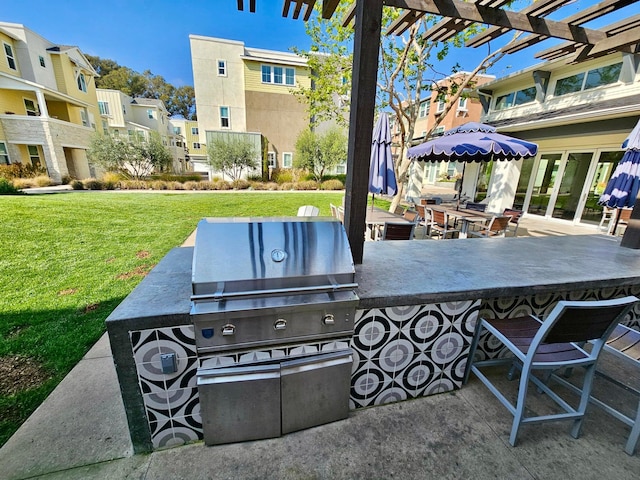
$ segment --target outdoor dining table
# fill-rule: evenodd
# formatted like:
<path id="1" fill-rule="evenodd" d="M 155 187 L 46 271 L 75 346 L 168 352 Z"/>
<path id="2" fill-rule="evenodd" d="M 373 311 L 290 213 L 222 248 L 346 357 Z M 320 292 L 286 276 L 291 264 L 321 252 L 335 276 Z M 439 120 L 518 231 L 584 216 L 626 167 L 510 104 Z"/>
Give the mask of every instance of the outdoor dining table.
<path id="1" fill-rule="evenodd" d="M 384 224 L 388 222 L 397 223 L 413 223 L 402 216 L 374 206 L 375 207 L 367 207 L 365 222 L 370 233 L 370 237 L 372 240 L 376 240 L 382 229 L 377 227 L 384 227 Z"/>
<path id="2" fill-rule="evenodd" d="M 459 238 L 468 238 L 469 225 L 476 223 L 485 222 L 491 219 L 494 215 L 490 213 L 481 212 L 476 210 L 472 210 L 463 208 L 448 207 L 448 206 L 439 205 L 436 207 L 432 207 L 432 209 L 446 212 L 449 215 L 460 221 L 461 225 L 459 234 Z"/>

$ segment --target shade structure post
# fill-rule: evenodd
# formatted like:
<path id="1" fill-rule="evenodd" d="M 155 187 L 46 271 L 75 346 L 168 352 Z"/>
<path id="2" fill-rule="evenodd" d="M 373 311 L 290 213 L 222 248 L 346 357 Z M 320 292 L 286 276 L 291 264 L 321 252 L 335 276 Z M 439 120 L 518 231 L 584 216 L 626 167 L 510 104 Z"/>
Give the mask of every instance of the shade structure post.
<path id="1" fill-rule="evenodd" d="M 383 0 L 357 0 L 356 6 L 354 47 L 349 134 L 348 142 L 347 171 L 345 194 L 345 226 L 354 261 L 357 265 L 362 263 L 365 234 L 365 225 L 368 191 L 368 177 L 372 138 L 377 79 L 378 62 L 381 30 Z"/>
<path id="2" fill-rule="evenodd" d="M 637 200 L 634 206 L 626 229 L 621 242 L 620 246 L 633 249 L 640 249 L 640 201 Z"/>

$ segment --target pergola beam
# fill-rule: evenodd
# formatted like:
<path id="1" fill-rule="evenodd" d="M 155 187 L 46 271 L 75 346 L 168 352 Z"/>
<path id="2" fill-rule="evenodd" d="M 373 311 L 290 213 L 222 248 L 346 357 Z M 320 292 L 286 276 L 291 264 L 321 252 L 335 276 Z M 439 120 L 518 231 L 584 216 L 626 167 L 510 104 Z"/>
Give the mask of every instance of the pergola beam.
<path id="1" fill-rule="evenodd" d="M 568 40 L 580 43 L 595 44 L 604 39 L 606 35 L 600 31 L 567 24 L 517 12 L 513 12 L 458 0 L 385 0 L 386 5 L 394 7 L 407 9 L 480 23 Z"/>

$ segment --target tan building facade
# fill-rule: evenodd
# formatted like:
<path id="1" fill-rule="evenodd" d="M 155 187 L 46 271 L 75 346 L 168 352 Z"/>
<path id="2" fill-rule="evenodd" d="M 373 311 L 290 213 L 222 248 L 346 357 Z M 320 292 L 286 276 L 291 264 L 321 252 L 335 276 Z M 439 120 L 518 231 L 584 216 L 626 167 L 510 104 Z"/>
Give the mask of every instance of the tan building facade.
<path id="1" fill-rule="evenodd" d="M 257 161 L 262 162 L 264 152 L 270 168 L 292 168 L 295 151 L 295 143 L 299 133 L 310 125 L 306 106 L 297 100 L 291 91 L 299 84 L 309 87 L 311 82 L 309 69 L 305 59 L 291 53 L 257 49 L 247 47 L 241 42 L 194 35 L 190 35 L 191 51 L 200 141 L 201 145 L 206 145 L 207 139 L 222 132 L 261 134 L 264 150 Z M 196 169 L 210 167 L 206 165 L 200 166 L 193 164 Z"/>
<path id="2" fill-rule="evenodd" d="M 96 73 L 78 47 L 56 45 L 20 24 L 0 22 L 0 42 L 2 46 L 0 53 L 0 164 L 20 163 L 41 168 L 56 182 L 61 182 L 65 177 L 82 179 L 92 176 L 94 172 L 88 162 L 86 153 L 100 117 L 98 109 L 95 84 Z"/>

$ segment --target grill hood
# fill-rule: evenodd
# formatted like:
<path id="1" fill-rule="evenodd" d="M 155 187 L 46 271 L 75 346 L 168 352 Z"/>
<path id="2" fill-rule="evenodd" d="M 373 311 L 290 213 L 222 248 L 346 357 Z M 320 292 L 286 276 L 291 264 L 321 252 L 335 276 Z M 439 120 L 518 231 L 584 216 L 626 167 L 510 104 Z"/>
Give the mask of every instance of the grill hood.
<path id="1" fill-rule="evenodd" d="M 338 220 L 327 217 L 270 217 L 246 218 L 205 218 L 198 223 L 194 250 L 192 272 L 192 300 L 219 300 L 249 296 L 282 295 L 293 293 L 329 292 L 345 288 L 354 289 L 355 270 L 344 227 Z"/>

